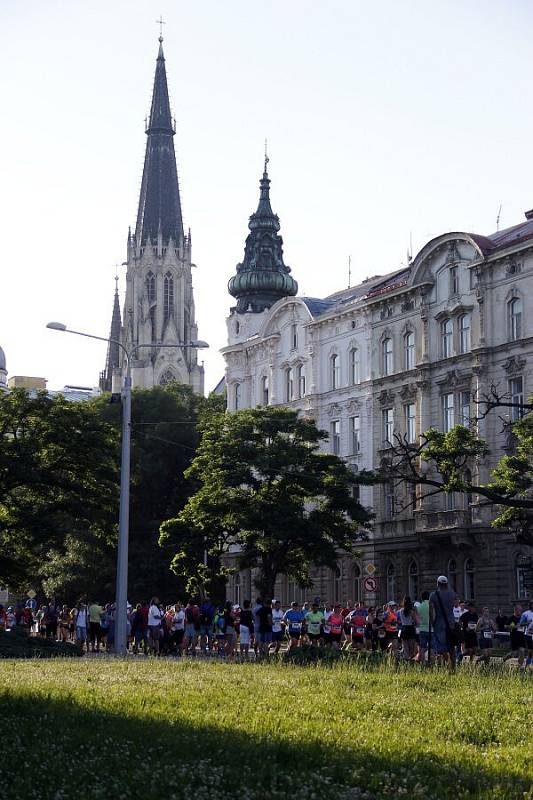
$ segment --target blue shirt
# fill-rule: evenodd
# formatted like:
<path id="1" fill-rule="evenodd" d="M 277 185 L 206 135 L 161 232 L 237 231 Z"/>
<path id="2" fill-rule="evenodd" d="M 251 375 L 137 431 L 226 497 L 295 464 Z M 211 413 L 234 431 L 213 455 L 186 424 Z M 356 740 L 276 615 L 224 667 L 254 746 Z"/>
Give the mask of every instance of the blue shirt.
<path id="1" fill-rule="evenodd" d="M 305 616 L 303 612 L 294 610 L 291 609 L 285 613 L 285 619 L 289 624 L 289 631 L 295 632 L 300 630 L 302 622 Z"/>

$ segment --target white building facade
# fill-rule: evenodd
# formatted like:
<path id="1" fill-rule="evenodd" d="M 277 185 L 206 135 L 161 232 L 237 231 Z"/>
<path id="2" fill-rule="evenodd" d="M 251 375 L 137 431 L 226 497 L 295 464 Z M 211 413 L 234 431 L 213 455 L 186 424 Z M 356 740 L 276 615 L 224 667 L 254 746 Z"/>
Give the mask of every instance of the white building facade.
<path id="1" fill-rule="evenodd" d="M 228 410 L 282 403 L 310 416 L 330 435 L 324 446 L 343 457 L 356 470 L 378 468 L 396 433 L 414 443 L 431 426 L 445 431 L 457 424 L 468 424 L 477 411 L 474 399 L 490 392 L 492 387 L 519 402 L 533 392 L 533 309 L 527 308 L 533 296 L 533 214 L 527 213 L 525 222 L 487 237 L 459 232 L 445 234 L 427 243 L 408 267 L 321 299 L 282 295 L 256 312 L 251 304 L 238 303 L 228 318 L 228 345 L 224 349 Z M 532 552 L 510 531 L 495 530 L 491 525 L 495 512 L 476 497 L 438 495 L 422 500 L 409 488 L 388 486 L 360 487 L 360 501 L 374 511 L 375 519 L 369 539 L 360 544 L 358 557 L 340 553 L 337 570 L 316 569 L 312 574 L 314 589 L 303 591 L 282 576 L 275 593 L 285 603 L 318 595 L 327 600 L 363 600 L 371 605 L 407 595 L 418 599 L 423 589 L 433 589 L 438 574 L 446 574 L 459 595 L 496 608 L 527 599 L 528 592 L 521 559 Z M 497 412 L 478 422 L 480 435 L 487 440 L 492 454 L 482 463 L 469 465 L 475 480 L 488 481 L 491 469 L 510 446 Z M 232 579 L 227 592 L 235 599 L 253 596 L 253 575 L 245 570 Z M 240 300 L 231 280 L 230 292 Z"/>

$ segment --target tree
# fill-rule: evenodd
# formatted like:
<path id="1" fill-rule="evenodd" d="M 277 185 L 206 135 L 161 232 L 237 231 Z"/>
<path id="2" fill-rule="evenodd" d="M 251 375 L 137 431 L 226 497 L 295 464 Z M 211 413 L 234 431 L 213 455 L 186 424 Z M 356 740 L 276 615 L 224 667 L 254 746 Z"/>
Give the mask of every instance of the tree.
<path id="1" fill-rule="evenodd" d="M 223 556 L 231 545 L 240 568 L 258 567 L 257 587 L 263 596 L 272 598 L 277 575 L 284 573 L 303 585 L 308 585 L 308 570 L 311 565 L 335 567 L 339 551 L 352 552 L 357 540 L 364 538 L 364 525 L 370 521 L 370 515 L 354 497 L 353 490 L 359 479 L 337 455 L 320 451 L 320 443 L 328 437 L 312 421 L 298 416 L 297 412 L 281 407 L 242 410 L 234 414 L 217 413 L 206 416 L 200 424 L 202 436 L 197 455 L 185 475 L 198 482 L 199 488 L 189 499 L 182 512 L 162 526 L 162 537 L 173 542 L 176 549 L 174 565 L 188 570 L 189 576 L 201 580 L 207 576 L 201 553 L 208 551 L 210 580 L 224 575 Z"/>
<path id="2" fill-rule="evenodd" d="M 51 397 L 44 391 L 32 397 L 24 390 L 18 389 L 0 396 L 0 580 L 15 589 L 25 589 L 39 580 L 51 549 L 61 553 L 66 537 L 89 536 L 108 543 L 116 537 L 116 511 L 118 500 L 118 440 L 115 430 L 102 419 L 93 403 L 76 403 L 65 400 L 62 396 Z"/>
<path id="3" fill-rule="evenodd" d="M 446 433 L 431 428 L 421 436 L 418 443 L 413 445 L 397 434 L 374 479 L 383 482 L 392 482 L 399 487 L 406 484 L 419 486 L 419 500 L 433 495 L 445 493 L 462 493 L 477 497 L 482 504 L 493 506 L 496 512 L 493 527 L 513 528 L 517 533 L 517 538 L 525 544 L 533 545 L 533 403 L 515 403 L 506 395 L 500 395 L 494 385 L 488 394 L 476 399 L 479 410 L 477 418 L 467 427 L 458 425 Z M 479 482 L 479 464 L 491 454 L 486 442 L 477 433 L 479 421 L 500 409 L 507 411 L 500 418 L 508 443 L 508 452 L 502 456 L 490 474 L 490 481 Z M 366 473 L 364 477 L 371 481 L 371 473 Z M 405 506 L 413 503 L 408 499 Z M 513 411 L 510 419 L 509 410 Z"/>

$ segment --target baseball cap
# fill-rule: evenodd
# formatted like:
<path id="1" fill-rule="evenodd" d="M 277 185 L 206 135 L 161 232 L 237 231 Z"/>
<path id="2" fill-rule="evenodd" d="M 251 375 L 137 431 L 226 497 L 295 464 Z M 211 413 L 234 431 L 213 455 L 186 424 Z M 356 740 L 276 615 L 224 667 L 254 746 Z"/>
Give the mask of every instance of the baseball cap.
<path id="1" fill-rule="evenodd" d="M 447 584 L 448 582 L 448 580 L 446 576 L 442 575 L 440 575 L 437 580 L 437 584 Z"/>

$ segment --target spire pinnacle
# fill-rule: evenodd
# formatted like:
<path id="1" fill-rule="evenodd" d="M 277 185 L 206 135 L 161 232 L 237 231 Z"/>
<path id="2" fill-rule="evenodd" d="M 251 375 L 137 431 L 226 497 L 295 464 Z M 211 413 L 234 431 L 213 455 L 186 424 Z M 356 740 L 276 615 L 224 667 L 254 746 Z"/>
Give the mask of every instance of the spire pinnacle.
<path id="1" fill-rule="evenodd" d="M 265 138 L 265 145 L 264 166 L 264 176 L 267 176 L 267 166 L 269 162 L 268 151 L 268 145 L 267 138 Z"/>

